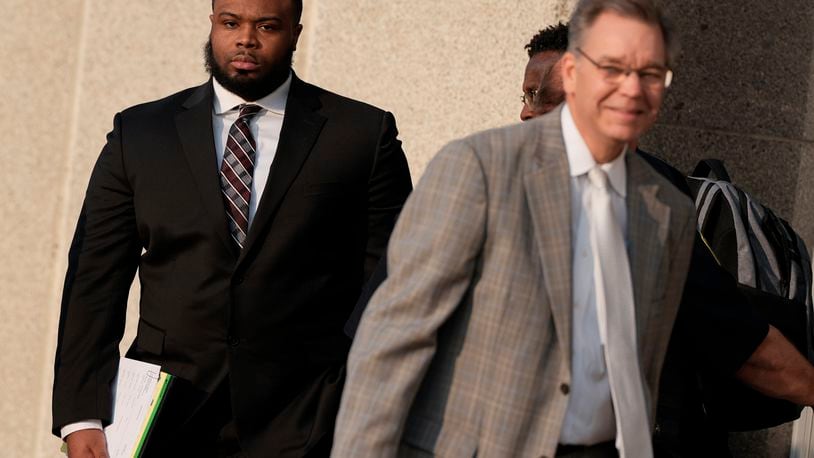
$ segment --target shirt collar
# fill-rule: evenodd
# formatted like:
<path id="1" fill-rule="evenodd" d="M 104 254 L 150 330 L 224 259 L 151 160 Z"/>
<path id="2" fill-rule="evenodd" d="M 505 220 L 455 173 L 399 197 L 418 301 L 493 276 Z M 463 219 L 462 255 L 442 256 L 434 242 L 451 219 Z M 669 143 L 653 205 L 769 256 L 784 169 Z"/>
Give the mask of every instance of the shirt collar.
<path id="1" fill-rule="evenodd" d="M 214 99 L 213 106 L 215 115 L 221 115 L 233 110 L 239 105 L 247 103 L 252 103 L 260 106 L 266 110 L 280 115 L 284 115 L 287 100 L 292 80 L 292 73 L 289 72 L 288 78 L 275 90 L 262 98 L 252 102 L 248 102 L 225 88 L 213 77 Z"/>
<path id="2" fill-rule="evenodd" d="M 561 112 L 561 122 L 565 147 L 569 164 L 570 176 L 575 177 L 587 174 L 589 170 L 595 166 L 596 162 L 587 145 L 577 129 L 567 103 L 566 102 Z M 626 197 L 626 169 L 625 156 L 628 150 L 627 145 L 624 151 L 612 161 L 599 166 L 606 172 L 612 187 L 622 198 Z"/>

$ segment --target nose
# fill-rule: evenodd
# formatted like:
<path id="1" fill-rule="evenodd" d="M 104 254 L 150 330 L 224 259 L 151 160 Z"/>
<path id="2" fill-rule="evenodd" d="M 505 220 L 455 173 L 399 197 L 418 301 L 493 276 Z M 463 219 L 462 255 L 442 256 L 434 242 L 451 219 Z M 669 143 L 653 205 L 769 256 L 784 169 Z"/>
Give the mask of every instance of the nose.
<path id="1" fill-rule="evenodd" d="M 257 46 L 258 41 L 257 40 L 255 27 L 248 25 L 241 27 L 237 42 L 238 47 L 253 48 Z"/>
<path id="2" fill-rule="evenodd" d="M 525 104 L 524 104 L 520 114 L 520 117 L 521 121 L 526 121 L 533 118 L 534 117 L 534 113 L 532 109 Z"/>
<path id="3" fill-rule="evenodd" d="M 621 82 L 619 86 L 619 91 L 626 95 L 630 97 L 637 97 L 641 96 L 643 92 L 642 83 L 639 74 L 635 71 L 630 71 L 624 78 Z"/>

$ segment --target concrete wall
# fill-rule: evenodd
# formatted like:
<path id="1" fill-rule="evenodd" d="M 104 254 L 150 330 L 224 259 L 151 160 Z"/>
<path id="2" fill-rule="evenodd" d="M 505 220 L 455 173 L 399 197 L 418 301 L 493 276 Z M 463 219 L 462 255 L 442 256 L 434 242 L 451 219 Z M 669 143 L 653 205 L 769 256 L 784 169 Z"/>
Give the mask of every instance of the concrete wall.
<path id="1" fill-rule="evenodd" d="M 0 252 L 5 261 L 0 268 L 0 363 L 3 389 L 0 395 L 0 456 L 59 456 L 60 441 L 50 435 L 50 391 L 61 285 L 66 265 L 66 255 L 90 170 L 112 125 L 112 116 L 126 106 L 153 99 L 207 79 L 202 64 L 202 47 L 208 32 L 209 2 L 188 0 L 168 2 L 159 0 L 41 0 L 36 2 L 1 0 L 0 5 L 14 17 L 0 31 L 0 86 L 4 101 L 0 116 L 5 146 L 4 155 L 3 189 L 11 190 L 11 199 L 4 199 L 0 205 L 2 234 Z"/>
<path id="2" fill-rule="evenodd" d="M 68 175 L 67 147 L 72 130 L 71 122 L 79 38 L 81 34 L 82 2 L 77 0 L 62 1 L 44 0 L 37 7 L 25 0 L 3 0 L 3 10 L 16 12 L 15 19 L 0 29 L 0 90 L 3 100 L 0 118 L 4 140 L 2 186 L 11 195 L 0 202 L 0 252 L 4 261 L 0 267 L 0 371 L 3 389 L 0 407 L 0 442 L 6 450 L 17 451 L 19 457 L 31 450 L 41 424 L 39 412 L 42 400 L 41 389 L 47 374 L 44 364 L 53 328 L 51 322 L 55 305 L 53 299 L 56 246 L 60 244 L 56 236 L 64 203 L 62 185 Z"/>
<path id="3" fill-rule="evenodd" d="M 38 0 L 0 0 L 0 5 L 14 17 L 0 31 L 0 86 L 3 96 L 0 124 L 4 133 L 4 169 L 0 179 L 12 198 L 0 199 L 0 253 L 7 262 L 0 265 L 0 363 L 3 389 L 0 395 L 0 442 L 3 456 L 58 456 L 59 441 L 50 436 L 50 389 L 61 286 L 68 246 L 92 164 L 117 111 L 135 103 L 154 99 L 205 80 L 200 52 L 208 31 L 208 0 Z M 520 85 L 526 58 L 523 46 L 540 27 L 567 17 L 574 0 L 466 0 L 391 2 L 376 0 L 306 0 L 305 31 L 294 63 L 301 77 L 337 92 L 372 103 L 395 112 L 415 181 L 435 152 L 450 139 L 482 129 L 517 121 L 520 108 Z M 814 173 L 812 106 L 812 7 L 804 0 L 793 0 L 781 9 L 758 0 L 717 2 L 691 1 L 672 2 L 688 51 L 668 100 L 664 121 L 644 145 L 686 166 L 709 150 L 730 160 L 736 178 L 801 227 L 811 243 L 814 236 L 814 218 L 804 181 Z M 772 34 L 750 33 L 769 24 Z"/>
<path id="4" fill-rule="evenodd" d="M 666 8 L 675 22 L 684 50 L 673 87 L 669 91 L 659 125 L 644 143 L 645 147 L 661 154 L 688 172 L 699 158 L 716 157 L 724 159 L 734 179 L 795 226 L 810 246 L 814 243 L 814 196 L 808 187 L 814 172 L 814 4 L 807 0 L 785 0 L 782 4 L 757 0 L 727 1 L 683 0 L 679 2 L 667 2 Z"/>
<path id="5" fill-rule="evenodd" d="M 786 0 L 780 3 L 757 0 L 727 1 L 683 0 L 679 2 L 666 2 L 666 9 L 675 23 L 684 52 L 666 100 L 659 124 L 643 142 L 644 149 L 660 154 L 688 174 L 699 159 L 711 157 L 724 159 L 733 180 L 793 225 L 810 247 L 814 246 L 814 193 L 811 189 L 811 181 L 814 176 L 814 5 L 808 0 Z M 787 456 L 792 433 L 791 424 L 763 431 L 730 435 L 730 444 L 735 456 Z"/>

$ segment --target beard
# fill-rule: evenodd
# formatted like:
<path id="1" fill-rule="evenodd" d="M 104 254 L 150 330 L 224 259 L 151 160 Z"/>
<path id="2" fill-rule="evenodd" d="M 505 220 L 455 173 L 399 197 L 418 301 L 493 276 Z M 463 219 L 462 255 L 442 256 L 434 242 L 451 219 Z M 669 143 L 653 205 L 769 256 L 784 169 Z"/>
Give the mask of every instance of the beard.
<path id="1" fill-rule="evenodd" d="M 269 94 L 278 88 L 288 77 L 293 59 L 294 47 L 292 46 L 281 60 L 271 65 L 270 69 L 254 78 L 249 77 L 248 72 L 238 71 L 238 75 L 230 76 L 224 68 L 218 64 L 214 56 L 211 39 L 206 42 L 204 48 L 205 70 L 226 89 L 247 101 L 255 101 Z"/>

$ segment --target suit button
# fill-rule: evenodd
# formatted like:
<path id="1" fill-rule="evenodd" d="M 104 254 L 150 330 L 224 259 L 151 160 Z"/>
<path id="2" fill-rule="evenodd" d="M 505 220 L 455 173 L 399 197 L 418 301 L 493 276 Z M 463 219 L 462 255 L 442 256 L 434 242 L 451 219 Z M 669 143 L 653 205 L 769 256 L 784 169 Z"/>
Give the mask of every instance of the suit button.
<path id="1" fill-rule="evenodd" d="M 234 284 L 239 285 L 243 283 L 244 282 L 244 278 L 243 276 L 239 276 L 234 278 Z"/>
<path id="2" fill-rule="evenodd" d="M 570 391 L 570 388 L 568 384 L 564 383 L 563 382 L 560 386 L 560 391 L 561 391 L 563 395 L 568 395 Z"/>
<path id="3" fill-rule="evenodd" d="M 227 338 L 227 340 L 229 345 L 233 347 L 237 347 L 239 345 L 240 341 L 238 337 L 231 335 Z"/>

